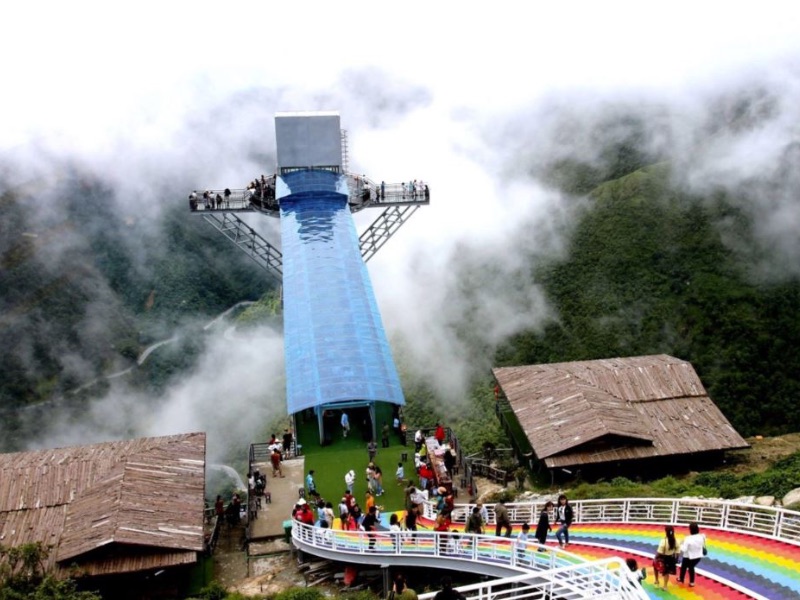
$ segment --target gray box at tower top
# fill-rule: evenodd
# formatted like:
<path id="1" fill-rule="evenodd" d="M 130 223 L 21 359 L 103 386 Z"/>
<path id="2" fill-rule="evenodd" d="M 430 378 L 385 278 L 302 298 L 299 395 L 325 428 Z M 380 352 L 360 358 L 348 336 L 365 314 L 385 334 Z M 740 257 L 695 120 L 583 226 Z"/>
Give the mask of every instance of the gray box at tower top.
<path id="1" fill-rule="evenodd" d="M 314 112 L 281 112 L 275 114 L 275 124 L 278 174 L 284 169 L 325 167 L 326 168 L 337 167 L 340 173 L 342 169 L 342 150 L 340 116 L 336 111 L 318 111 Z"/>

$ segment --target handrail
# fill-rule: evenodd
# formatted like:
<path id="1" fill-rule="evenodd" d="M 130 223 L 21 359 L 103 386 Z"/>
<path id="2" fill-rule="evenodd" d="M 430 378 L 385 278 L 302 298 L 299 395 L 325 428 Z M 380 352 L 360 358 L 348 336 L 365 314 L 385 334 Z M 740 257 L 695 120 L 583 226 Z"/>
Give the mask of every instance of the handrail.
<path id="1" fill-rule="evenodd" d="M 505 587 L 510 584 L 524 587 L 522 592 L 510 594 L 509 598 L 546 598 L 539 591 L 558 569 L 583 573 L 579 568 L 592 569 L 596 562 L 585 562 L 575 555 L 553 547 L 545 547 L 546 552 L 540 552 L 536 541 L 520 545 L 518 541 L 489 535 L 459 534 L 431 532 L 379 532 L 373 533 L 324 529 L 296 523 L 292 533 L 296 545 L 305 545 L 344 554 L 365 556 L 434 557 L 527 571 L 527 574 L 459 588 L 476 592 L 480 598 L 503 598 Z M 619 499 L 579 500 L 571 502 L 576 523 L 633 523 L 684 524 L 695 521 L 702 526 L 774 539 L 800 547 L 800 511 L 742 503 L 734 501 L 698 498 L 623 498 Z M 624 567 L 614 579 L 619 589 L 599 592 L 594 583 L 590 586 L 593 597 L 612 598 L 647 598 L 641 587 L 628 581 L 628 575 Z M 545 504 L 541 502 L 506 503 L 512 523 L 531 522 Z M 451 516 L 453 521 L 464 520 L 475 504 L 457 504 Z M 576 592 L 564 588 L 552 589 L 562 598 L 586 597 L 587 589 Z M 432 501 L 423 504 L 425 517 L 435 518 L 435 509 Z M 713 578 L 742 591 L 735 583 L 708 574 Z M 494 510 L 488 507 L 490 525 L 494 523 Z M 430 600 L 426 594 L 420 600 Z M 373 539 L 373 548 L 368 547 Z"/>
<path id="2" fill-rule="evenodd" d="M 694 522 L 703 527 L 717 528 L 770 538 L 800 546 L 800 512 L 779 507 L 772 507 L 740 503 L 735 501 L 694 498 L 625 498 L 621 499 L 600 499 L 571 501 L 574 513 L 574 521 L 578 523 L 604 522 L 677 524 Z M 506 507 L 512 523 L 534 522 L 546 501 L 523 503 L 507 503 Z M 457 504 L 451 517 L 454 522 L 465 522 L 475 504 Z M 428 501 L 424 507 L 424 517 L 435 518 L 435 505 Z M 494 512 L 492 507 L 487 507 L 490 523 L 494 523 Z"/>
<path id="3" fill-rule="evenodd" d="M 560 593 L 559 597 L 640 598 L 647 598 L 640 586 L 632 584 L 625 571 L 624 561 L 619 558 L 588 562 L 576 555 L 560 549 L 540 546 L 535 542 L 523 542 L 494 536 L 431 531 L 415 532 L 406 531 L 398 532 L 384 531 L 374 532 L 335 530 L 313 526 L 293 521 L 292 537 L 296 546 L 334 552 L 340 557 L 347 555 L 364 560 L 364 556 L 378 556 L 383 561 L 387 556 L 420 558 L 428 561 L 432 558 L 478 563 L 520 572 L 523 578 L 544 589 Z"/>
<path id="4" fill-rule="evenodd" d="M 249 189 L 207 190 L 195 191 L 189 195 L 189 202 L 192 212 L 244 210 L 254 210 L 265 211 L 271 214 L 279 212 L 279 202 L 276 198 L 276 176 L 266 178 L 266 186 L 263 190 Z M 419 189 L 412 189 L 412 183 L 377 183 L 365 177 L 352 174 L 344 174 L 348 182 L 349 195 L 348 202 L 353 212 L 371 206 L 403 204 L 429 204 L 430 192 L 426 184 L 418 182 Z"/>
<path id="5" fill-rule="evenodd" d="M 608 558 L 554 569 L 533 576 L 529 574 L 485 581 L 475 584 L 457 587 L 458 591 L 468 597 L 497 600 L 519 600 L 523 599 L 538 600 L 549 600 L 554 597 L 566 599 L 582 599 L 587 597 L 586 588 L 589 587 L 594 592 L 589 598 L 649 598 L 638 583 L 631 580 L 625 582 L 627 575 L 618 558 Z M 596 589 L 599 582 L 601 586 L 610 578 L 614 583 L 612 589 L 607 592 L 602 589 Z M 419 600 L 432 600 L 438 592 L 431 592 L 419 595 Z M 618 587 L 617 580 L 622 580 L 622 585 Z"/>

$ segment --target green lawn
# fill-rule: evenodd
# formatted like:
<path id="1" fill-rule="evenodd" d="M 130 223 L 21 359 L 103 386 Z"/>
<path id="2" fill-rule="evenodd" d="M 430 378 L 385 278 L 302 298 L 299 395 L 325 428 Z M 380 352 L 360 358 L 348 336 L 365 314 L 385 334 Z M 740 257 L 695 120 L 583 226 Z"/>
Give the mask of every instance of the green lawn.
<path id="1" fill-rule="evenodd" d="M 367 443 L 364 439 L 358 412 L 348 411 L 351 417 L 351 433 L 345 440 L 340 426 L 332 427 L 332 444 L 324 447 L 320 445 L 316 419 L 310 419 L 303 423 L 298 417 L 297 426 L 297 436 L 303 448 L 306 472 L 313 469 L 318 490 L 324 499 L 333 503 L 335 511 L 345 489 L 344 474 L 352 468 L 356 474 L 354 495 L 360 506 L 364 507 L 367 484 L 365 470 L 368 462 Z M 415 477 L 414 467 L 413 444 L 405 448 L 392 431 L 389 448 L 381 448 L 380 433 L 377 440 L 378 450 L 375 461 L 383 473 L 384 495 L 376 498 L 376 503 L 386 510 L 401 510 L 404 506 L 404 487 L 397 484 L 395 474 L 403 452 L 409 454 L 404 464 L 406 477 Z M 391 405 L 379 404 L 376 408 L 376 417 L 379 433 L 384 422 L 391 424 Z"/>

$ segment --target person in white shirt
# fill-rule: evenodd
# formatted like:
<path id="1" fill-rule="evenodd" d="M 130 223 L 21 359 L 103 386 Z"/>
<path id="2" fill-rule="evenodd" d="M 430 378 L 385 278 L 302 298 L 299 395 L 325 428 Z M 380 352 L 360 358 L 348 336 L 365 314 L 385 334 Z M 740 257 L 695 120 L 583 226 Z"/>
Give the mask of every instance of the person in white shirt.
<path id="1" fill-rule="evenodd" d="M 683 584 L 687 569 L 689 573 L 689 583 L 690 587 L 695 587 L 695 568 L 706 553 L 706 536 L 700 533 L 699 526 L 695 521 L 689 524 L 689 535 L 685 537 L 681 545 L 681 550 L 682 558 L 678 582 Z"/>
<path id="2" fill-rule="evenodd" d="M 345 475 L 344 480 L 345 478 L 346 488 L 349 493 L 353 494 L 353 488 L 355 480 L 355 474 L 354 470 L 349 470 Z"/>

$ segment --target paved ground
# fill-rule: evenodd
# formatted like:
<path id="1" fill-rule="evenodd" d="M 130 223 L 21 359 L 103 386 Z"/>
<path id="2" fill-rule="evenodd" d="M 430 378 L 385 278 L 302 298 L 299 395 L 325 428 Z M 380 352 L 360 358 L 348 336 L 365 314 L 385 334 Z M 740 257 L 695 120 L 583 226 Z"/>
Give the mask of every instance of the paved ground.
<path id="1" fill-rule="evenodd" d="M 299 491 L 304 485 L 304 456 L 296 458 L 284 460 L 282 464 L 283 478 L 273 478 L 271 466 L 267 464 L 258 464 L 256 468 L 267 475 L 267 483 L 266 490 L 271 496 L 271 502 L 262 502 L 262 506 L 258 513 L 258 517 L 253 521 L 251 529 L 251 540 L 257 540 L 275 537 L 284 535 L 283 522 L 291 519 L 291 511 L 299 496 Z"/>

